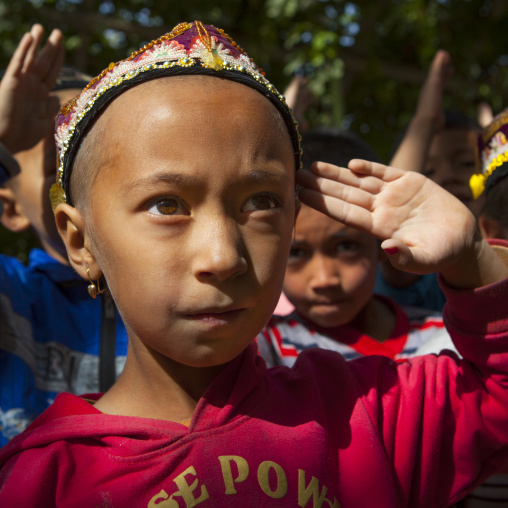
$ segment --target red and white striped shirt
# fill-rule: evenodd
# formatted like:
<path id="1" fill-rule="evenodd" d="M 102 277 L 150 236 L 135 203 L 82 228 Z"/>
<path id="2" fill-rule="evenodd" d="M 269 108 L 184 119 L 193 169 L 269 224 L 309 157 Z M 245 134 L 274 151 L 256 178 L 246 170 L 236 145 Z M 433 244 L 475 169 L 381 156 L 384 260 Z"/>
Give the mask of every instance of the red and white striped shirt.
<path id="1" fill-rule="evenodd" d="M 367 335 L 361 333 L 350 326 L 346 325 L 334 328 L 334 335 L 340 337 L 340 341 L 311 328 L 308 322 L 303 322 L 300 316 L 295 312 L 285 316 L 272 316 L 266 327 L 257 337 L 259 352 L 269 366 L 282 365 L 292 366 L 299 354 L 305 349 L 312 348 L 328 349 L 338 352 L 343 355 L 346 360 L 351 360 L 361 356 L 378 355 L 386 356 L 396 360 L 403 360 L 419 354 L 419 350 L 430 338 L 442 340 L 444 344 L 451 344 L 440 313 L 430 310 L 413 307 L 401 307 L 391 300 L 385 297 L 377 295 L 375 297 L 386 303 L 395 312 L 396 322 L 394 328 L 389 338 L 382 343 Z"/>

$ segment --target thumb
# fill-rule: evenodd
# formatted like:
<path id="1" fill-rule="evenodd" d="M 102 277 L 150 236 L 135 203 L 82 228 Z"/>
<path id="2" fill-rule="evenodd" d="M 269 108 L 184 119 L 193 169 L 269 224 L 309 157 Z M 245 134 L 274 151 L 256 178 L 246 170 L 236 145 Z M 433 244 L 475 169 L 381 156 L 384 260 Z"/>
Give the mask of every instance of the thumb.
<path id="1" fill-rule="evenodd" d="M 408 271 L 409 266 L 413 265 L 413 255 L 411 251 L 404 243 L 399 240 L 393 239 L 389 239 L 382 242 L 381 247 L 387 256 L 388 259 L 393 266 L 399 270 Z"/>

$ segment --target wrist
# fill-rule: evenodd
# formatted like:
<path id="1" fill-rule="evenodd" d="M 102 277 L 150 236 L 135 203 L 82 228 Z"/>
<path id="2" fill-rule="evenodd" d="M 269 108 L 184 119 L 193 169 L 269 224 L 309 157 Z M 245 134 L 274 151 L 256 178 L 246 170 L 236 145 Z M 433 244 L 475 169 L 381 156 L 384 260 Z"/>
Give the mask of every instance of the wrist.
<path id="1" fill-rule="evenodd" d="M 465 251 L 458 261 L 440 271 L 442 277 L 449 286 L 453 288 L 466 290 L 474 289 L 498 282 L 508 277 L 508 267 L 485 239 L 479 237 L 479 232 L 471 247 Z"/>

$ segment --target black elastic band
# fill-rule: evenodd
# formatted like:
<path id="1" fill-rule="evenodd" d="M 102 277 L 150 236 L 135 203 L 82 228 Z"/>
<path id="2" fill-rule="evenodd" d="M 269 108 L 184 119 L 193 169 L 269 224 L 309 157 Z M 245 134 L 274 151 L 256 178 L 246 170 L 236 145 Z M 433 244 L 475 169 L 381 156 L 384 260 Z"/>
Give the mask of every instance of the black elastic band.
<path id="1" fill-rule="evenodd" d="M 225 79 L 242 84 L 258 91 L 270 101 L 280 112 L 284 120 L 293 145 L 295 164 L 295 170 L 299 169 L 301 160 L 299 134 L 289 107 L 281 101 L 275 93 L 270 91 L 265 85 L 255 80 L 250 74 L 226 69 L 217 71 L 197 65 L 190 67 L 175 67 L 155 69 L 149 72 L 142 73 L 110 89 L 95 100 L 92 108 L 75 127 L 75 131 L 70 140 L 65 158 L 62 185 L 66 195 L 67 203 L 73 205 L 70 189 L 70 183 L 73 164 L 83 138 L 97 119 L 112 101 L 126 90 L 145 82 L 164 77 L 188 75 L 202 75 Z"/>

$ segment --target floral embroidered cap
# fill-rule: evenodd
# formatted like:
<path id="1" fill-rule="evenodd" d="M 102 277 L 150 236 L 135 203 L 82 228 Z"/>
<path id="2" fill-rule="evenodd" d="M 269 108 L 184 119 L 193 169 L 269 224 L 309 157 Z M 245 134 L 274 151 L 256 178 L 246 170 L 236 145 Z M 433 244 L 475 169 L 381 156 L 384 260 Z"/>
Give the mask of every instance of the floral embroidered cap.
<path id="1" fill-rule="evenodd" d="M 72 203 L 70 192 L 70 178 L 74 159 L 77 153 L 81 139 L 98 114 L 116 97 L 128 88 L 149 80 L 167 76 L 195 74 L 215 76 L 235 81 L 255 89 L 269 99 L 279 111 L 284 119 L 293 144 L 296 168 L 301 168 L 301 160 L 300 136 L 297 129 L 298 125 L 285 99 L 266 78 L 263 72 L 248 56 L 223 30 L 196 21 L 192 23 L 180 23 L 170 32 L 153 41 L 134 52 L 126 59 L 116 63 L 112 63 L 86 86 L 79 95 L 63 106 L 56 120 L 55 136 L 57 148 L 57 181 L 51 188 L 50 194 L 53 210 L 60 203 Z"/>
<path id="2" fill-rule="evenodd" d="M 498 114 L 488 126 L 483 129 L 478 139 L 478 160 L 479 172 L 471 177 L 470 184 L 475 199 L 479 197 L 484 191 L 488 192 L 493 185 L 502 178 L 508 175 L 508 108 Z"/>

